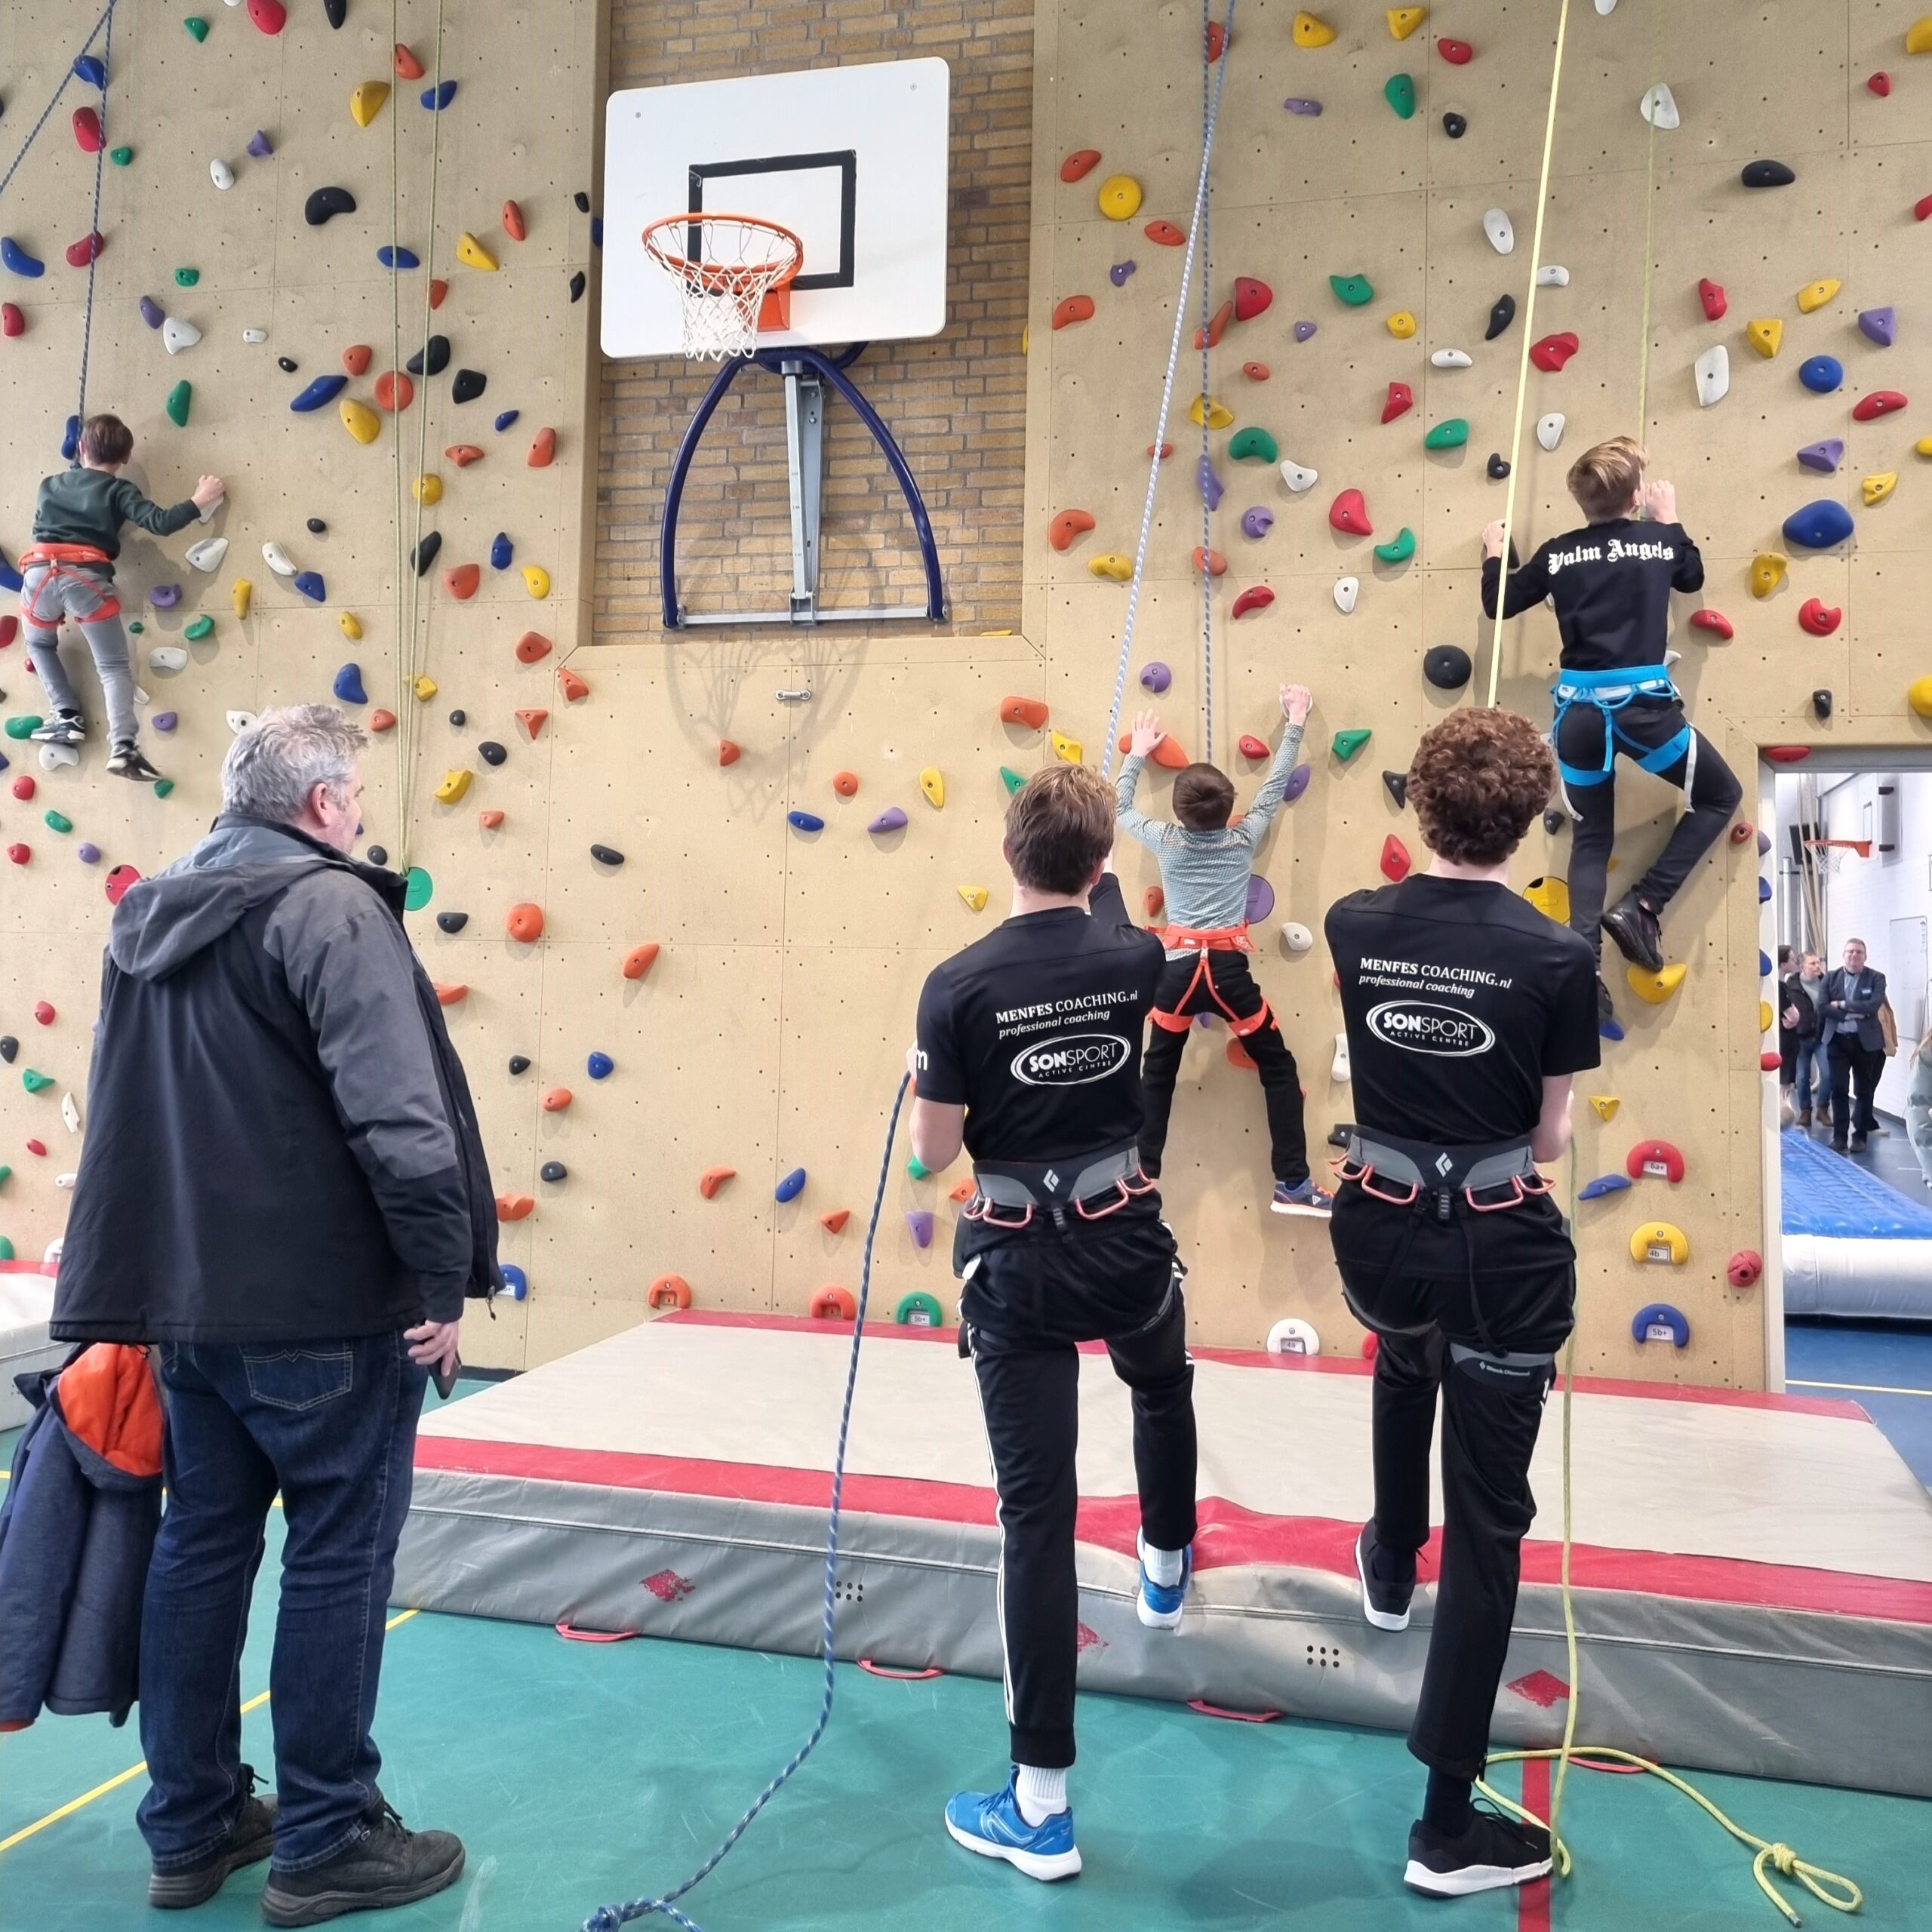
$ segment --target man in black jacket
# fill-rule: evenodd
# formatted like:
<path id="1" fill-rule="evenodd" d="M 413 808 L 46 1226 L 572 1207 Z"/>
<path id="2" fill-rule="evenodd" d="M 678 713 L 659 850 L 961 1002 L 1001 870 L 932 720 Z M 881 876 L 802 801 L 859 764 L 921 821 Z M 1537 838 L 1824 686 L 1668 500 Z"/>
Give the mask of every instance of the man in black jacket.
<path id="1" fill-rule="evenodd" d="M 1823 991 L 1820 1036 L 1829 1045 L 1832 1106 L 1832 1146 L 1838 1152 L 1863 1152 L 1869 1134 L 1876 1129 L 1875 1094 L 1886 1057 L 1884 1032 L 1878 1016 L 1887 998 L 1885 975 L 1869 968 L 1865 941 L 1854 937 L 1844 944 L 1843 966 L 1828 975 Z"/>
<path id="2" fill-rule="evenodd" d="M 428 1897 L 460 1875 L 464 1848 L 450 1833 L 407 1832 L 377 1786 L 380 1758 L 371 1735 L 395 1554 L 408 1503 L 416 1426 L 429 1373 L 454 1371 L 465 1299 L 498 1286 L 493 1197 L 472 1101 L 434 992 L 402 928 L 404 880 L 348 857 L 358 829 L 362 733 L 331 706 L 268 711 L 233 741 L 223 765 L 224 814 L 187 858 L 126 892 L 112 921 L 90 1084 L 91 1115 L 50 1324 L 57 1340 L 151 1343 L 165 1401 L 167 1506 L 146 1586 L 140 1679 L 141 1734 L 152 1785 L 139 1817 L 153 1862 L 150 1903 L 187 1907 L 212 1897 L 232 1870 L 274 1854 L 263 1909 L 270 1924 L 294 1927 Z M 285 1513 L 282 1597 L 271 1672 L 279 1802 L 257 1798 L 239 1755 L 238 1660 L 270 1503 L 279 1491 Z"/>
<path id="3" fill-rule="evenodd" d="M 1795 948 L 1786 944 L 1780 947 L 1777 961 L 1779 977 L 1778 1008 L 1783 1113 L 1786 1122 L 1809 1126 L 1810 1088 L 1801 1097 L 1795 1094 L 1800 1044 L 1817 1038 L 1820 1023 L 1817 1008 L 1802 986 L 1798 956 Z"/>

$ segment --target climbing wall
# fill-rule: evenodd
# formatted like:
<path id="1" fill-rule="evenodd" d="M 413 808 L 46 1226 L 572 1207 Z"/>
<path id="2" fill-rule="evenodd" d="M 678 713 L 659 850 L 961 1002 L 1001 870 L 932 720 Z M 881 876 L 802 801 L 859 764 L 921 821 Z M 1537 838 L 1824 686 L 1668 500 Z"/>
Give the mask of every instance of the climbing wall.
<path id="1" fill-rule="evenodd" d="M 1678 601 L 1672 641 L 1693 715 L 1742 777 L 1754 818 L 1760 747 L 1926 743 L 1932 699 L 1921 554 L 1932 534 L 1931 273 L 1924 251 L 1932 60 L 1907 54 L 1911 3 L 1822 8 L 1571 0 L 1533 315 L 1534 238 L 1560 0 L 1398 9 L 1345 0 L 1304 14 L 1276 0 L 1240 0 L 1225 66 L 1207 246 L 1210 316 L 1252 278 L 1272 300 L 1220 333 L 1204 386 L 1191 296 L 1130 657 L 1126 710 L 1149 701 L 1135 680 L 1150 660 L 1172 669 L 1161 712 L 1191 756 L 1204 743 L 1197 395 L 1217 398 L 1206 451 L 1223 496 L 1206 540 L 1227 562 L 1211 588 L 1214 758 L 1251 789 L 1261 768 L 1235 749 L 1242 733 L 1275 738 L 1280 680 L 1313 686 L 1308 790 L 1278 821 L 1260 864 L 1276 897 L 1258 969 L 1301 1066 L 1312 1142 L 1350 1115 L 1350 1088 L 1331 1075 L 1340 1012 L 1319 928 L 1337 896 L 1380 882 L 1386 840 L 1426 861 L 1414 822 L 1382 783 L 1448 707 L 1487 697 L 1491 634 L 1478 608 L 1479 531 L 1504 512 L 1512 453 L 1520 550 L 1580 522 L 1562 479 L 1577 452 L 1611 434 L 1640 434 L 1707 560 L 1704 595 Z M 1095 749 L 1105 726 L 1129 590 L 1104 573 L 1134 558 L 1202 142 L 1199 11 L 1048 0 L 1038 25 L 1025 634 L 1044 651 L 1054 722 Z M 1576 1182 L 1628 1176 L 1633 1149 L 1663 1140 L 1681 1155 L 1681 1180 L 1647 1174 L 1581 1202 L 1583 1364 L 1603 1374 L 1753 1386 L 1764 1374 L 1761 1290 L 1727 1280 L 1732 1255 L 1761 1246 L 1760 910 L 1757 841 L 1746 830 L 1703 863 L 1666 921 L 1666 955 L 1687 970 L 1657 1004 L 1639 998 L 1606 946 L 1622 1038 L 1578 1087 Z M 1284 1316 L 1312 1321 L 1328 1351 L 1356 1349 L 1321 1227 L 1267 1214 L 1266 1137 L 1253 1075 L 1228 1064 L 1225 1033 L 1203 1029 L 1184 1063 L 1166 1186 L 1203 1334 L 1251 1343 Z M 1498 699 L 1543 721 L 1557 635 L 1540 609 L 1504 632 Z M 1614 896 L 1660 846 L 1677 795 L 1625 768 Z M 1569 840 L 1534 832 L 1518 861 L 1519 884 L 1567 872 Z M 1424 653 L 1447 644 L 1476 660 L 1475 681 L 1451 692 L 1424 680 Z M 1683 1261 L 1634 1260 L 1632 1234 L 1660 1220 L 1684 1237 Z M 1633 1338 L 1632 1318 L 1659 1302 L 1685 1318 L 1687 1344 Z M 1051 519 L 1077 507 L 1095 526 L 1057 550 Z M 1316 946 L 1297 955 L 1278 936 L 1284 919 L 1314 928 Z M 1157 876 L 1137 851 L 1122 861 L 1131 897 Z M 1367 530 L 1350 532 L 1343 491 L 1360 491 Z M 1650 119 L 1638 105 L 1654 82 L 1670 95 Z M 1345 759 L 1337 734 L 1373 733 Z"/>

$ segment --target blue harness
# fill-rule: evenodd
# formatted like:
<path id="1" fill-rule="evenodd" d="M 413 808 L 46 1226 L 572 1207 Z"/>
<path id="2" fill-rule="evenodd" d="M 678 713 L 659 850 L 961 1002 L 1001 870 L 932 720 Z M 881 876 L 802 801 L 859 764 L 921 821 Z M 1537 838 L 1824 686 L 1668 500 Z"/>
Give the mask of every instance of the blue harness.
<path id="1" fill-rule="evenodd" d="M 1560 774 L 1565 786 L 1590 786 L 1611 779 L 1618 743 L 1641 768 L 1655 774 L 1687 755 L 1694 742 L 1694 734 L 1687 723 L 1663 745 L 1653 749 L 1638 743 L 1618 729 L 1618 714 L 1634 700 L 1651 699 L 1681 701 L 1668 671 L 1660 666 L 1654 670 L 1617 669 L 1600 671 L 1564 671 L 1552 688 L 1557 707 L 1551 733 L 1552 744 L 1558 743 L 1563 719 L 1574 705 L 1589 705 L 1601 714 L 1604 725 L 1604 750 L 1600 769 L 1583 770 L 1558 759 Z"/>

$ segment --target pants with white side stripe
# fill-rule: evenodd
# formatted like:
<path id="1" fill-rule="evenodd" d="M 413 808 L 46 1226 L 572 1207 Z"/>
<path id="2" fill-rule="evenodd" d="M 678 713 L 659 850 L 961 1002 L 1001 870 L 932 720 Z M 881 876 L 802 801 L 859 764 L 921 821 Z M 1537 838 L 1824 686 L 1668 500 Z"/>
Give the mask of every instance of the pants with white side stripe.
<path id="1" fill-rule="evenodd" d="M 1075 1548 L 1079 1343 L 1104 1341 L 1115 1371 L 1132 1391 L 1134 1452 L 1143 1535 L 1154 1547 L 1178 1550 L 1193 1540 L 1197 1450 L 1180 1265 L 1152 1196 L 1094 1225 L 1003 1235 L 962 1223 L 959 1254 L 965 1274 L 961 1347 L 973 1358 L 991 1454 L 1002 1536 L 998 1600 L 1013 1761 L 1051 1770 L 1075 1762 L 1074 1709 L 1079 1623 Z"/>

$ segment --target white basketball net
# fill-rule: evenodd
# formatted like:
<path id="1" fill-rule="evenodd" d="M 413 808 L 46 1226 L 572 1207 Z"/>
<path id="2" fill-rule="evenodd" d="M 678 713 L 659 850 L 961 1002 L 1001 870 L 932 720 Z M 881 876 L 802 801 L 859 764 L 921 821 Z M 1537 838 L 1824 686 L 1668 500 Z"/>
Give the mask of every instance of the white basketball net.
<path id="1" fill-rule="evenodd" d="M 756 348 L 760 313 L 767 294 L 796 272 L 802 260 L 800 244 L 786 229 L 755 218 L 695 213 L 646 231 L 644 244 L 649 256 L 678 285 L 684 318 L 683 352 L 689 358 L 718 361 L 750 355 Z"/>

